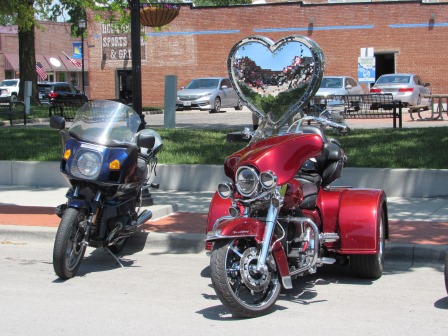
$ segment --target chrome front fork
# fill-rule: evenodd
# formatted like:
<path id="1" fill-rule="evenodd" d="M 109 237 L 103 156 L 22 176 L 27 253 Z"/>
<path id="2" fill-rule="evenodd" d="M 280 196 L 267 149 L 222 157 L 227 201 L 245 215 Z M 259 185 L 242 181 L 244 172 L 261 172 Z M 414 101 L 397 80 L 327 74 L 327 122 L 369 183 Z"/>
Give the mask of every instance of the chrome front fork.
<path id="1" fill-rule="evenodd" d="M 266 259 L 268 255 L 270 244 L 273 234 L 277 218 L 279 210 L 279 208 L 271 204 L 269 208 L 268 213 L 266 219 L 266 226 L 264 234 L 262 246 L 258 260 L 256 270 L 263 273 L 267 271 Z"/>

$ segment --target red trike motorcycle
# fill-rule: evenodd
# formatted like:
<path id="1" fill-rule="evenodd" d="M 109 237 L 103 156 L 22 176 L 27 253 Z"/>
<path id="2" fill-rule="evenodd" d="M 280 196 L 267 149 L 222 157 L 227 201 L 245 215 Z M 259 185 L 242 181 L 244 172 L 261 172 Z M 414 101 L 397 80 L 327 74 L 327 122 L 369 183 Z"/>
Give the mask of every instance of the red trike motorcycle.
<path id="1" fill-rule="evenodd" d="M 251 140 L 246 147 L 228 157 L 224 164 L 225 175 L 232 181 L 220 183 L 210 205 L 206 236 L 207 249 L 212 251 L 210 263 L 212 284 L 220 300 L 234 316 L 257 317 L 271 312 L 282 288 L 292 289 L 294 278 L 316 272 L 317 267 L 327 264 L 348 264 L 355 276 L 373 279 L 380 278 L 383 270 L 385 241 L 388 237 L 387 195 L 381 190 L 331 186 L 333 182 L 340 177 L 347 158 L 339 143 L 328 136 L 324 129 L 329 126 L 340 131 L 346 131 L 346 125 L 334 122 L 327 110 L 318 116 L 304 116 L 302 111 L 319 86 L 324 67 L 324 57 L 318 45 L 307 37 L 294 35 L 282 39 L 275 43 L 268 38 L 257 36 L 246 38 L 237 43 L 230 52 L 228 67 L 232 83 L 243 101 L 262 120 L 256 132 L 243 131 Z M 259 79 L 266 84 L 263 89 L 250 84 Z M 295 120 L 296 113 L 303 117 Z"/>

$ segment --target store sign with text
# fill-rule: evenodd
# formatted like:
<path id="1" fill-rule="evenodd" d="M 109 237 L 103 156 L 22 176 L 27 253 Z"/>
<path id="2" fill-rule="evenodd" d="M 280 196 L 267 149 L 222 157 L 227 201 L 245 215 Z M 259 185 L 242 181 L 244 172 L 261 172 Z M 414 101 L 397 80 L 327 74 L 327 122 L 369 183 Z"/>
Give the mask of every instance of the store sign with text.
<path id="1" fill-rule="evenodd" d="M 131 33 L 129 25 L 122 25 L 111 23 L 103 23 L 101 25 L 102 53 L 105 60 L 109 60 L 113 61 L 118 60 L 132 60 L 131 45 Z M 145 42 L 143 38 L 141 38 L 141 59 L 146 61 L 146 46 Z M 144 27 L 142 28 L 141 36 L 145 36 Z"/>

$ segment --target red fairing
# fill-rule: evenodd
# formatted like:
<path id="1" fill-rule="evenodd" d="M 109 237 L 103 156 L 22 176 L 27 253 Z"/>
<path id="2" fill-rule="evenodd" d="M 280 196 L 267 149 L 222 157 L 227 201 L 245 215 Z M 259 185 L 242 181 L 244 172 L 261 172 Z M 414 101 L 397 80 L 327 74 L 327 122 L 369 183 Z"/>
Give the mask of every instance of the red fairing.
<path id="1" fill-rule="evenodd" d="M 226 159 L 224 166 L 225 174 L 234 181 L 236 171 L 240 166 L 247 165 L 255 167 L 261 172 L 271 170 L 278 176 L 278 185 L 283 185 L 294 177 L 300 166 L 309 158 L 319 155 L 323 147 L 323 141 L 320 136 L 313 134 L 288 134 L 269 138 L 265 140 L 257 142 L 235 153 Z"/>
<path id="2" fill-rule="evenodd" d="M 216 191 L 214 195 L 212 198 L 209 208 L 208 217 L 207 222 L 206 233 L 211 230 L 213 229 L 213 225 L 215 224 L 216 220 L 224 216 L 230 215 L 229 214 L 229 208 L 230 208 L 232 204 L 230 199 L 222 199 Z"/>
<path id="3" fill-rule="evenodd" d="M 379 226 L 381 218 L 382 208 L 386 203 L 386 196 L 383 190 L 371 189 L 360 189 L 339 188 L 329 191 L 321 191 L 318 202 L 324 221 L 323 232 L 339 232 L 340 236 L 340 244 L 335 244 L 336 249 L 339 253 L 346 254 L 373 254 L 378 253 L 379 230 Z M 386 218 L 386 235 L 388 231 L 388 223 Z"/>

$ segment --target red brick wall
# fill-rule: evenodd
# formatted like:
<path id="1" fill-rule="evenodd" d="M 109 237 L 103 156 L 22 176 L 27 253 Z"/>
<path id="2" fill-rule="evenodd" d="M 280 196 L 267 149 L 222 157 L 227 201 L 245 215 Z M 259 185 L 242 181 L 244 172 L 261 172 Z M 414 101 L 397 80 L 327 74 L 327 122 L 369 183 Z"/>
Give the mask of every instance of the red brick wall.
<path id="1" fill-rule="evenodd" d="M 307 36 L 315 40 L 321 47 L 326 55 L 326 75 L 350 75 L 357 79 L 357 60 L 361 47 L 374 47 L 375 52 L 395 52 L 396 72 L 407 72 L 418 73 L 426 82 L 430 82 L 433 93 L 448 93 L 448 63 L 446 59 L 448 48 L 446 41 L 448 31 L 448 4 L 422 4 L 418 2 L 391 2 L 326 5 L 303 5 L 299 3 L 293 3 L 230 7 L 226 8 L 193 8 L 183 6 L 178 17 L 157 36 L 149 36 L 146 41 L 146 60 L 142 61 L 142 80 L 143 106 L 162 106 L 164 98 L 164 79 L 166 75 L 178 75 L 178 87 L 185 85 L 193 78 L 201 76 L 218 76 L 227 74 L 226 60 L 233 45 L 242 38 L 252 35 L 263 35 L 275 40 L 285 36 L 294 34 Z M 115 69 L 122 68 L 131 69 L 131 61 L 102 61 L 101 34 L 98 23 L 90 23 L 89 29 L 90 91 L 89 97 L 95 99 L 115 97 Z M 304 28 L 300 31 L 258 33 L 253 30 L 268 28 Z M 370 29 L 333 29 L 342 26 L 374 26 Z M 414 28 L 390 28 L 394 24 L 413 24 Z M 435 25 L 430 25 L 430 13 L 436 13 Z M 235 31 L 228 34 L 211 34 L 210 31 L 226 31 Z M 191 34 L 167 36 L 166 33 L 181 33 L 191 32 Z M 313 28 L 309 27 L 309 17 L 315 18 Z M 146 28 L 146 33 L 152 33 L 152 28 Z M 444 22 L 447 26 L 436 26 Z"/>

